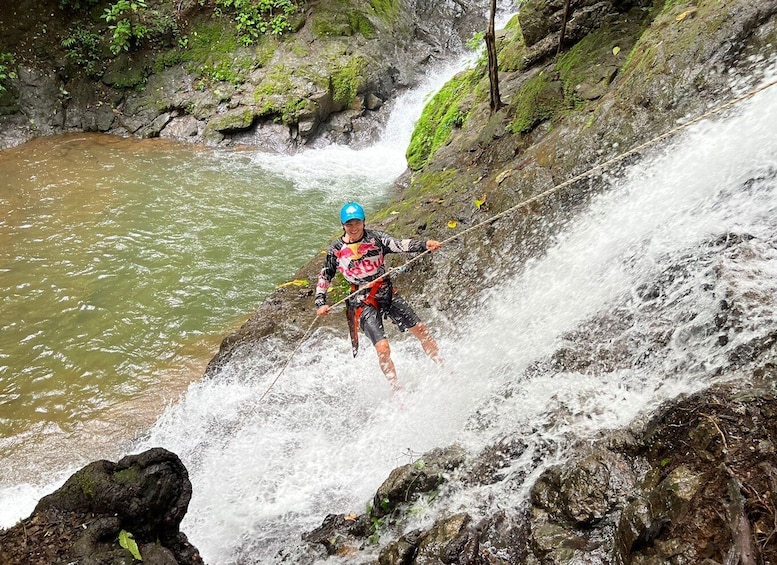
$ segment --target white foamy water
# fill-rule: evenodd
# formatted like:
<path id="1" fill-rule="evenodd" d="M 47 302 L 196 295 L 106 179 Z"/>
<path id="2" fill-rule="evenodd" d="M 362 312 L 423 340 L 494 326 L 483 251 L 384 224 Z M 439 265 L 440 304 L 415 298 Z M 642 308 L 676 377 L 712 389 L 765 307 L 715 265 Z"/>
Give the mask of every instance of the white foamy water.
<path id="1" fill-rule="evenodd" d="M 738 376 L 728 359 L 736 347 L 774 328 L 777 321 L 777 140 L 777 89 L 767 90 L 741 106 L 729 118 L 701 123 L 626 172 L 625 177 L 564 232 L 546 254 L 531 261 L 520 275 L 485 295 L 478 313 L 457 321 L 459 338 L 439 336 L 452 373 L 435 368 L 412 339 L 392 338 L 399 376 L 411 391 L 400 405 L 390 395 L 369 345 L 352 361 L 346 337 L 321 330 L 305 343 L 263 402 L 257 403 L 280 369 L 268 369 L 259 359 L 228 366 L 219 378 L 192 386 L 183 402 L 169 409 L 140 448 L 161 444 L 180 454 L 190 470 L 195 492 L 183 529 L 210 563 L 272 563 L 282 548 L 298 543 L 301 534 L 319 525 L 327 513 L 361 512 L 391 470 L 432 448 L 457 442 L 474 454 L 487 445 L 518 432 L 531 447 L 496 486 L 460 490 L 455 496 L 432 504 L 418 519 L 418 525 L 428 524 L 442 512 L 463 509 L 488 514 L 494 495 L 504 507 L 518 507 L 540 468 L 562 456 L 566 441 L 627 424 L 642 412 L 682 392 L 696 391 L 717 379 Z M 574 370 L 549 364 L 550 356 L 564 348 L 575 348 L 610 361 Z M 723 299 L 743 310 L 741 323 L 727 331 L 728 343 L 722 343 L 714 320 Z M 542 452 L 542 465 L 531 464 L 531 454 Z"/>

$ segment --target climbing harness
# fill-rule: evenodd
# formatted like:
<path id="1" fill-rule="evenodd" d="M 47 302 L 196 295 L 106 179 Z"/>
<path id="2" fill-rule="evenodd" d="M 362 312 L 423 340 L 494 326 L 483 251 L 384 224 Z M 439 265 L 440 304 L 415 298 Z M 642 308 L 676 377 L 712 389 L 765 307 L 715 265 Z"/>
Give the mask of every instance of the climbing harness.
<path id="1" fill-rule="evenodd" d="M 667 139 L 689 127 L 738 104 L 776 85 L 777 79 L 752 90 L 730 101 L 712 109 L 689 121 L 681 124 L 653 138 L 611 158 L 583 172 L 490 217 L 440 242 L 441 246 L 447 244 L 510 214 L 545 198 L 577 182 L 603 170 L 632 156 L 651 146 Z M 318 320 L 316 315 L 311 323 L 275 378 L 259 399 L 259 404 L 270 391 L 284 372 L 303 342 L 307 339 Z M 431 251 L 425 250 L 407 261 L 401 266 L 390 269 L 380 277 L 373 281 L 373 285 L 379 286 L 381 281 L 392 274 L 404 272 L 410 264 L 421 259 Z M 333 308 L 345 302 L 361 291 L 352 289 L 352 292 L 331 306 Z"/>
<path id="2" fill-rule="evenodd" d="M 380 307 L 377 301 L 376 295 L 383 285 L 384 279 L 380 278 L 369 285 L 369 291 L 364 298 L 361 304 L 355 305 L 348 303 L 346 306 L 346 316 L 348 323 L 350 336 L 351 340 L 353 357 L 356 357 L 358 353 L 359 341 L 358 336 L 359 322 L 364 308 L 364 304 L 371 306 L 377 310 L 375 311 L 380 311 Z M 360 289 L 357 285 L 351 284 L 350 290 L 353 295 L 357 294 Z"/>

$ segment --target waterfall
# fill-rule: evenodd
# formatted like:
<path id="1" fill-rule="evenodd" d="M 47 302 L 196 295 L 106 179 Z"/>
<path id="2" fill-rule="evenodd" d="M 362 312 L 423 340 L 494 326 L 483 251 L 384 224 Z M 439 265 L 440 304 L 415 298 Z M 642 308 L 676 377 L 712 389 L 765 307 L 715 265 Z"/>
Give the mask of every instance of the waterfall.
<path id="1" fill-rule="evenodd" d="M 256 403 L 278 371 L 258 358 L 227 366 L 218 378 L 193 384 L 183 400 L 165 413 L 138 449 L 160 444 L 180 454 L 189 469 L 195 492 L 182 528 L 210 564 L 273 562 L 284 547 L 294 546 L 304 532 L 317 527 L 328 513 L 361 513 L 389 472 L 434 447 L 458 443 L 473 454 L 502 438 L 519 435 L 530 447 L 495 486 L 461 489 L 419 511 L 415 528 L 431 524 L 440 514 L 464 509 L 475 515 L 521 506 L 533 481 L 543 468 L 563 457 L 569 440 L 591 437 L 598 431 L 626 425 L 670 397 L 705 388 L 716 381 L 747 376 L 747 364 L 737 360 L 737 351 L 777 327 L 777 185 L 777 89 L 770 88 L 732 110 L 728 116 L 695 125 L 627 169 L 555 241 L 543 255 L 531 259 L 520 271 L 480 297 L 480 308 L 456 321 L 458 336 L 438 336 L 448 366 L 441 370 L 424 357 L 416 342 L 391 334 L 398 373 L 410 392 L 399 402 L 391 397 L 370 347 L 353 360 L 346 337 L 322 329 L 306 340 L 264 402 Z"/>

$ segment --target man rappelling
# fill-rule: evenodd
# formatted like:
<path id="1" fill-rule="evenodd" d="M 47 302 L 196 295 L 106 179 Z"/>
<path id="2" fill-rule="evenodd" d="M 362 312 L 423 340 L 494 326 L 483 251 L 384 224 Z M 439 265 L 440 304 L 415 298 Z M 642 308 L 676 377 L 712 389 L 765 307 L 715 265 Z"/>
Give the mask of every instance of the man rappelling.
<path id="1" fill-rule="evenodd" d="M 326 303 L 326 293 L 335 274 L 339 271 L 350 284 L 353 295 L 348 299 L 346 304 L 354 356 L 358 350 L 358 326 L 368 336 L 375 347 L 381 368 L 394 391 L 401 390 L 384 329 L 383 318 L 389 317 L 402 332 L 408 330 L 419 339 L 426 354 L 436 362 L 442 364 L 437 343 L 408 303 L 394 291 L 390 278 L 386 276 L 385 256 L 390 253 L 416 253 L 426 251 L 434 252 L 441 248 L 440 242 L 435 240 L 422 241 L 409 239 L 399 240 L 384 232 L 365 228 L 365 215 L 363 207 L 354 201 L 343 206 L 339 215 L 344 234 L 330 245 L 323 267 L 319 274 L 315 299 L 318 316 L 329 314 L 330 308 Z"/>

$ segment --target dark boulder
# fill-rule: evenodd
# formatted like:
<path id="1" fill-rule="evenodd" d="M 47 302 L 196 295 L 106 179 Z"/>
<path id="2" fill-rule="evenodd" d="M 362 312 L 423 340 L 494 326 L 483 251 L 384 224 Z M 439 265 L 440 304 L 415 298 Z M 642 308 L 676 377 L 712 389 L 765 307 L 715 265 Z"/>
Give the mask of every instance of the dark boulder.
<path id="1" fill-rule="evenodd" d="M 135 562 L 132 553 L 119 542 L 121 531 L 131 534 L 145 563 L 161 565 L 196 565 L 204 563 L 198 553 L 179 529 L 180 523 L 186 513 L 192 492 L 187 470 L 176 454 L 161 448 L 155 448 L 142 453 L 125 457 L 117 463 L 103 460 L 91 463 L 71 476 L 62 487 L 39 502 L 31 516 L 9 529 L 0 531 L 0 563 L 7 565 L 29 565 L 76 562 L 85 565 L 116 565 Z"/>

